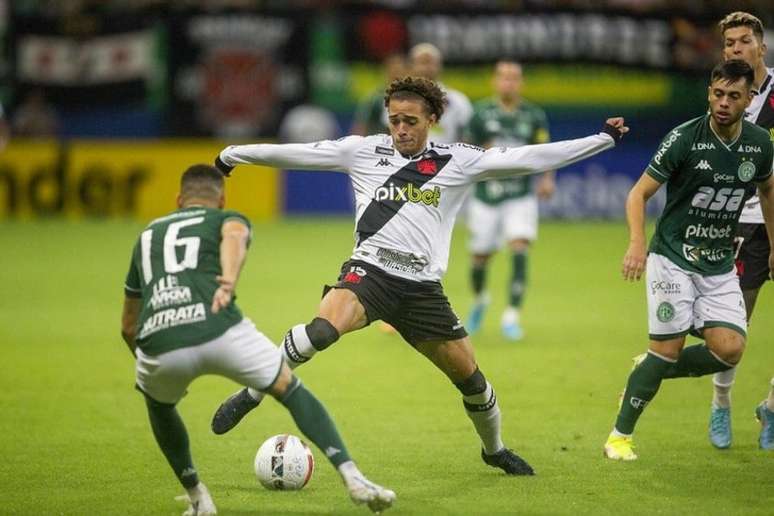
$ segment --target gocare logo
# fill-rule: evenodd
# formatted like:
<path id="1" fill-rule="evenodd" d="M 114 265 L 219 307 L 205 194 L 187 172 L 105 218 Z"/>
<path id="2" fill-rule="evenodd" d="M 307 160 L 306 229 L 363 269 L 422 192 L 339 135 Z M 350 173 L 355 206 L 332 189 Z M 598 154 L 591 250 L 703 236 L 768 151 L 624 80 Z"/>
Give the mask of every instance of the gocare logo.
<path id="1" fill-rule="evenodd" d="M 654 161 L 658 164 L 661 165 L 661 160 L 664 154 L 681 135 L 677 130 L 673 130 L 670 134 L 668 138 L 664 141 L 658 151 L 654 157 Z"/>
<path id="2" fill-rule="evenodd" d="M 410 183 L 402 187 L 395 186 L 392 182 L 387 186 L 382 186 L 376 189 L 374 193 L 374 200 L 379 201 L 383 201 L 388 200 L 402 202 L 422 203 L 428 206 L 438 207 L 441 195 L 440 187 L 436 186 L 432 189 L 421 189 Z"/>

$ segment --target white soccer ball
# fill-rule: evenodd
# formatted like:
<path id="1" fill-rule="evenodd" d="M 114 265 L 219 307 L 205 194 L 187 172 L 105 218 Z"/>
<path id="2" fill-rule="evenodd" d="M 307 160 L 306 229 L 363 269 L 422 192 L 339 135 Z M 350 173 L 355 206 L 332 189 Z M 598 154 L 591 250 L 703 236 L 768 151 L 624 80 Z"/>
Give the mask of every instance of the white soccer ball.
<path id="1" fill-rule="evenodd" d="M 269 438 L 259 448 L 254 461 L 254 469 L 259 482 L 266 488 L 272 490 L 300 490 L 309 482 L 314 470 L 314 457 L 309 447 L 298 437 L 288 434 L 281 434 Z"/>

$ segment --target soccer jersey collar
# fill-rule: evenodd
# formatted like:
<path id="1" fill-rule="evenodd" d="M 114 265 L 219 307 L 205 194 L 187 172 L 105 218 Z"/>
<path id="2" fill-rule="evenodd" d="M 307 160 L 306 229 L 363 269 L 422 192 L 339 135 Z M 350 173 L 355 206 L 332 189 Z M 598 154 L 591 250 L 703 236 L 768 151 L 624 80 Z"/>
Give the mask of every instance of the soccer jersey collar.
<path id="1" fill-rule="evenodd" d="M 753 94 L 757 96 L 758 95 L 764 92 L 766 92 L 769 85 L 772 79 L 772 78 L 771 68 L 765 79 L 761 85 L 760 88 L 752 90 Z"/>

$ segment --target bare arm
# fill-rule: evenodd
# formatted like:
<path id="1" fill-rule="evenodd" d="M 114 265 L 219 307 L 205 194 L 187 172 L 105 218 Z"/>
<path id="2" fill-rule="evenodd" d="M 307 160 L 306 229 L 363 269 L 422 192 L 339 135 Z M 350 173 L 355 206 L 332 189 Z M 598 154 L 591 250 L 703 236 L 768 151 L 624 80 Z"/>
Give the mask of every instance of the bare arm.
<path id="1" fill-rule="evenodd" d="M 228 220 L 222 225 L 221 234 L 222 238 L 220 248 L 221 275 L 216 277 L 219 286 L 214 295 L 211 310 L 215 314 L 230 304 L 247 253 L 247 245 L 250 234 L 250 230 L 244 223 L 237 220 Z"/>
<path id="2" fill-rule="evenodd" d="M 656 192 L 660 188 L 661 184 L 646 173 L 644 173 L 630 191 L 627 198 L 625 207 L 627 223 L 629 228 L 629 245 L 623 260 L 622 272 L 624 279 L 631 281 L 639 280 L 645 268 L 646 256 L 645 213 L 645 207 L 647 202 Z"/>
<path id="3" fill-rule="evenodd" d="M 774 268 L 774 176 L 769 176 L 768 179 L 758 185 L 758 189 L 761 205 L 761 209 L 764 219 L 771 250 L 769 257 L 769 263 L 770 275 Z"/>
<path id="4" fill-rule="evenodd" d="M 136 344 L 135 342 L 137 329 L 137 325 L 141 308 L 141 298 L 125 296 L 122 314 L 121 325 L 121 334 L 131 353 L 136 356 Z"/>
<path id="5" fill-rule="evenodd" d="M 327 140 L 306 144 L 267 144 L 233 145 L 226 148 L 221 152 L 216 160 L 216 165 L 224 174 L 228 175 L 231 169 L 238 164 L 253 164 L 273 166 L 280 168 L 337 171 L 347 172 L 353 150 L 363 139 L 359 136 L 350 136 L 336 141 Z"/>
<path id="6" fill-rule="evenodd" d="M 472 174 L 476 176 L 475 180 L 484 180 L 492 178 L 501 178 L 533 174 L 557 169 L 590 157 L 598 153 L 613 147 L 615 143 L 614 137 L 602 131 L 601 133 L 583 138 L 536 145 L 529 145 L 512 148 L 494 148 L 479 154 L 475 160 L 470 163 L 466 164 Z M 607 120 L 607 124 L 616 129 L 621 135 L 629 131 L 624 124 L 623 118 L 612 118 Z"/>

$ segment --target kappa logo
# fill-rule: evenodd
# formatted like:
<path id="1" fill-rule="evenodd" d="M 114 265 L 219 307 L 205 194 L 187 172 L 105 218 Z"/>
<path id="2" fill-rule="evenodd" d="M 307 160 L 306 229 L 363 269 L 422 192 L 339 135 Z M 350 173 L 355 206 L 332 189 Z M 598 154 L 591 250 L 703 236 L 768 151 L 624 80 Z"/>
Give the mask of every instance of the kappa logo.
<path id="1" fill-rule="evenodd" d="M 376 164 L 376 166 L 381 167 L 388 167 L 392 166 L 392 164 L 388 159 L 384 158 L 381 158 Z"/>
<path id="2" fill-rule="evenodd" d="M 707 170 L 713 170 L 711 166 L 708 162 L 707 160 L 700 160 L 694 168 L 694 169 Z"/>

